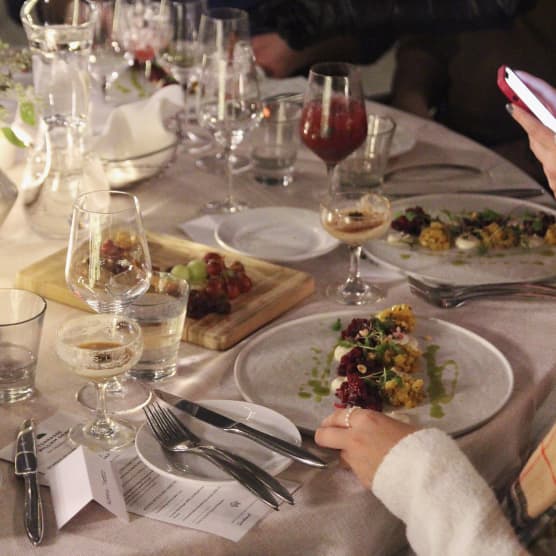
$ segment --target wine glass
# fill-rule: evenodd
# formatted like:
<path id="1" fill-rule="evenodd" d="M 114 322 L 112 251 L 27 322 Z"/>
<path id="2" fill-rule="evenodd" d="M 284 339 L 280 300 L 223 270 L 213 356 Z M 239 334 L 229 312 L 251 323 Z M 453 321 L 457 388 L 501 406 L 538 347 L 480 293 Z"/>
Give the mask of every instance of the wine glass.
<path id="1" fill-rule="evenodd" d="M 257 126 L 262 116 L 262 107 L 253 53 L 250 44 L 240 40 L 235 41 L 233 32 L 230 32 L 227 42 L 220 43 L 220 47 L 210 53 L 207 48 L 203 56 L 197 98 L 197 109 L 200 124 L 211 132 L 218 143 L 223 146 L 226 165 L 226 173 L 228 188 L 228 196 L 223 200 L 211 201 L 205 207 L 205 212 L 218 213 L 234 213 L 246 208 L 246 203 L 235 198 L 233 187 L 233 172 L 231 154 L 242 141 L 247 133 Z M 226 20 L 222 20 L 221 30 L 225 29 Z"/>
<path id="2" fill-rule="evenodd" d="M 78 317 L 63 323 L 58 332 L 56 347 L 57 353 L 61 360 L 72 368 L 75 373 L 90 380 L 96 389 L 96 409 L 94 421 L 76 425 L 69 430 L 69 438 L 74 444 L 83 445 L 95 451 L 105 451 L 116 450 L 133 442 L 136 430 L 131 424 L 113 419 L 107 414 L 106 399 L 106 389 L 109 381 L 125 372 L 138 362 L 142 351 L 142 335 L 140 325 L 134 320 L 118 314 L 99 314 Z"/>
<path id="3" fill-rule="evenodd" d="M 358 69 L 350 64 L 341 62 L 322 62 L 312 66 L 309 72 L 307 87 L 304 96 L 304 102 L 300 125 L 300 136 L 306 146 L 325 162 L 328 176 L 329 190 L 333 188 L 333 175 L 336 165 L 354 151 L 365 141 L 367 133 L 367 119 L 362 84 Z"/>
<path id="4" fill-rule="evenodd" d="M 132 302 L 147 291 L 150 285 L 152 271 L 149 250 L 144 230 L 138 201 L 135 196 L 119 191 L 99 190 L 81 194 L 74 202 L 65 271 L 66 282 L 72 292 L 84 301 L 97 313 L 123 313 Z M 148 402 L 151 394 L 138 383 L 128 379 L 123 386 L 118 378 L 110 380 L 107 390 L 107 402 L 110 412 L 121 413 L 138 409 Z M 89 408 L 95 406 L 96 392 L 90 386 L 86 386 L 78 392 L 78 400 Z"/>
<path id="5" fill-rule="evenodd" d="M 360 276 L 359 266 L 362 244 L 371 239 L 378 238 L 385 234 L 389 227 L 391 220 L 391 211 L 389 199 L 379 194 L 372 193 L 367 189 L 348 188 L 332 191 L 322 200 L 320 212 L 322 225 L 329 234 L 348 245 L 350 253 L 349 274 L 345 282 L 327 287 L 327 295 L 335 297 L 337 301 L 349 305 L 359 305 L 378 301 L 384 297 L 380 289 L 375 286 L 363 281 Z"/>
<path id="6" fill-rule="evenodd" d="M 201 15 L 198 38 L 198 46 L 201 57 L 205 55 L 211 56 L 217 52 L 230 52 L 234 50 L 234 44 L 241 43 L 245 45 L 250 44 L 249 16 L 247 12 L 240 9 L 223 7 L 207 10 Z M 209 154 L 199 158 L 194 162 L 198 168 L 213 174 L 227 175 L 229 163 L 231 163 L 233 172 L 245 171 L 252 164 L 248 157 L 233 153 L 228 157 L 224 151 L 220 151 L 215 154 Z"/>
<path id="7" fill-rule="evenodd" d="M 133 54 L 135 61 L 141 64 L 145 64 L 145 78 L 150 79 L 152 68 L 152 63 L 171 39 L 173 30 L 171 20 L 171 13 L 168 3 L 164 0 L 159 1 L 151 0 L 120 0 L 121 4 L 118 14 L 117 27 L 117 34 L 124 47 Z"/>
<path id="8" fill-rule="evenodd" d="M 97 7 L 97 16 L 94 31 L 92 51 L 89 57 L 89 71 L 94 80 L 100 83 L 104 97 L 107 99 L 110 88 L 122 72 L 133 64 L 133 55 L 125 49 L 118 39 L 118 33 L 117 28 L 120 20 L 119 13 L 121 5 L 120 0 L 98 0 L 94 3 Z"/>
<path id="9" fill-rule="evenodd" d="M 198 78 L 200 67 L 200 56 L 197 42 L 201 15 L 206 9 L 206 0 L 177 0 L 170 3 L 170 13 L 173 30 L 172 37 L 160 54 L 160 65 L 179 82 L 184 92 L 184 110 L 183 115 L 180 119 L 180 131 L 182 142 L 188 150 L 197 151 L 211 145 L 211 140 L 209 136 L 200 134 L 187 129 L 187 125 L 190 121 L 188 109 L 188 100 L 198 84 Z"/>

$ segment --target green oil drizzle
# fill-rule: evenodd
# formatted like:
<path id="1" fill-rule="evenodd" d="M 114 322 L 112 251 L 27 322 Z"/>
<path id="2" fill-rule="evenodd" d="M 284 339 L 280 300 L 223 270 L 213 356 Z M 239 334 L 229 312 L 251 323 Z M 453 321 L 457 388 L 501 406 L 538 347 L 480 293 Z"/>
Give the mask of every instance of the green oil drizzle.
<path id="1" fill-rule="evenodd" d="M 307 378 L 306 382 L 300 385 L 298 392 L 298 397 L 302 399 L 312 399 L 317 402 L 322 401 L 322 398 L 330 395 L 330 386 L 331 366 L 333 359 L 333 351 L 325 355 L 322 349 L 311 347 L 311 353 L 312 367 L 304 373 Z"/>
<path id="2" fill-rule="evenodd" d="M 400 257 L 401 259 L 406 260 L 411 258 L 411 255 L 409 254 L 401 254 Z"/>
<path id="3" fill-rule="evenodd" d="M 443 418 L 444 412 L 442 405 L 448 403 L 453 399 L 459 375 L 459 368 L 457 364 L 454 360 L 447 360 L 440 364 L 435 360 L 439 349 L 439 345 L 428 345 L 423 355 L 426 362 L 429 385 L 427 391 L 430 402 L 430 416 L 434 418 Z M 453 368 L 454 374 L 449 384 L 449 390 L 445 387 L 443 379 L 444 372 L 449 366 Z"/>

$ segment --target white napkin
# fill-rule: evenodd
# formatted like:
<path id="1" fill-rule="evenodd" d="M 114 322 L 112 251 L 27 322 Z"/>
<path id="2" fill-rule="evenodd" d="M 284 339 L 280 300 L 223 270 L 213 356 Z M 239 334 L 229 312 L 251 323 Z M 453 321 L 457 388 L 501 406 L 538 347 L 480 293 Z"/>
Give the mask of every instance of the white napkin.
<path id="1" fill-rule="evenodd" d="M 220 247 L 215 238 L 215 231 L 218 225 L 226 215 L 205 215 L 191 220 L 190 220 L 178 225 L 178 226 L 192 241 L 203 244 L 215 247 Z"/>
<path id="2" fill-rule="evenodd" d="M 169 85 L 159 90 L 148 99 L 126 104 L 115 108 L 110 114 L 101 134 L 94 139 L 93 149 L 104 159 L 124 159 L 145 154 L 171 145 L 175 140 L 175 135 L 165 127 L 165 121 L 184 108 L 184 101 L 182 88 L 178 85 Z"/>

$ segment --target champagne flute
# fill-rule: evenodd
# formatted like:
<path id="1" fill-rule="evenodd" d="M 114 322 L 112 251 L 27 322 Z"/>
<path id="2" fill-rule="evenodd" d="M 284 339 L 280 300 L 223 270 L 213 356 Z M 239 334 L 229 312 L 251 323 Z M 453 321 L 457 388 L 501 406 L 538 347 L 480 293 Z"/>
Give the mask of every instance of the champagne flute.
<path id="1" fill-rule="evenodd" d="M 381 300 L 384 296 L 382 291 L 377 287 L 362 280 L 360 275 L 359 266 L 362 244 L 369 240 L 383 236 L 388 230 L 391 220 L 391 211 L 389 199 L 377 193 L 371 193 L 366 189 L 347 188 L 330 192 L 322 201 L 320 212 L 322 225 L 329 234 L 348 245 L 350 253 L 350 263 L 348 277 L 344 282 L 327 287 L 327 295 L 333 296 L 341 303 L 349 305 L 360 305 Z"/>
<path id="2" fill-rule="evenodd" d="M 330 192 L 333 187 L 333 175 L 336 165 L 354 151 L 365 141 L 367 133 L 367 119 L 362 84 L 358 69 L 350 64 L 339 62 L 322 62 L 312 66 L 309 73 L 307 86 L 304 97 L 304 104 L 300 124 L 300 136 L 306 146 L 325 162 L 326 166 Z"/>
<path id="3" fill-rule="evenodd" d="M 97 7 L 97 18 L 94 31 L 92 51 L 89 57 L 89 71 L 94 80 L 100 83 L 105 100 L 108 96 L 110 88 L 122 72 L 133 64 L 133 55 L 125 49 L 118 39 L 117 28 L 120 20 L 119 11 L 121 7 L 121 0 L 98 0 L 94 3 Z"/>
<path id="4" fill-rule="evenodd" d="M 246 11 L 235 8 L 222 7 L 207 10 L 201 15 L 198 38 L 198 45 L 201 58 L 205 55 L 211 56 L 217 52 L 232 52 L 235 44 L 239 42 L 243 44 L 250 44 L 249 16 Z M 227 159 L 227 155 L 224 151 L 220 151 L 215 154 L 209 154 L 199 158 L 194 162 L 198 168 L 213 174 L 227 174 L 229 162 L 234 172 L 246 170 L 252 164 L 248 157 L 232 153 Z"/>
<path id="5" fill-rule="evenodd" d="M 138 201 L 135 196 L 119 191 L 99 190 L 81 194 L 74 202 L 65 271 L 66 282 L 72 292 L 98 313 L 115 313 L 122 314 L 129 305 L 149 289 L 151 278 L 151 261 Z M 138 383 L 130 379 L 123 384 L 114 377 L 107 386 L 107 404 L 110 412 L 121 413 L 138 409 L 148 402 L 151 394 Z M 78 400 L 91 409 L 96 404 L 96 391 L 88 385 L 78 392 Z"/>
<path id="6" fill-rule="evenodd" d="M 209 202 L 205 207 L 205 212 L 216 213 L 235 213 L 247 207 L 245 202 L 236 199 L 233 188 L 233 171 L 231 155 L 250 130 L 257 126 L 262 116 L 262 107 L 253 53 L 249 42 L 237 39 L 231 29 L 226 41 L 218 41 L 214 50 L 207 48 L 203 56 L 197 99 L 197 109 L 200 124 L 211 132 L 217 141 L 224 149 L 228 193 L 226 199 Z M 222 20 L 215 30 L 216 34 L 225 34 L 226 20 Z"/>
<path id="7" fill-rule="evenodd" d="M 135 320 L 116 314 L 99 314 L 78 317 L 64 323 L 58 331 L 56 347 L 57 353 L 61 360 L 72 368 L 76 374 L 87 378 L 94 384 L 97 399 L 95 417 L 92 422 L 76 425 L 69 430 L 69 438 L 74 444 L 83 445 L 95 451 L 103 451 L 116 450 L 133 442 L 136 430 L 131 424 L 113 419 L 107 414 L 106 399 L 106 389 L 109 381 L 125 372 L 138 362 L 142 351 L 142 335 L 140 326 Z"/>
<path id="8" fill-rule="evenodd" d="M 178 81 L 183 88 L 184 96 L 184 109 L 183 116 L 180 120 L 180 128 L 182 143 L 192 152 L 211 146 L 211 139 L 206 135 L 200 134 L 187 129 L 188 120 L 188 99 L 197 86 L 200 67 L 200 59 L 198 39 L 199 26 L 202 13 L 206 11 L 206 0 L 177 0 L 170 3 L 170 10 L 173 34 L 171 39 L 161 53 L 160 60 L 162 67 Z"/>

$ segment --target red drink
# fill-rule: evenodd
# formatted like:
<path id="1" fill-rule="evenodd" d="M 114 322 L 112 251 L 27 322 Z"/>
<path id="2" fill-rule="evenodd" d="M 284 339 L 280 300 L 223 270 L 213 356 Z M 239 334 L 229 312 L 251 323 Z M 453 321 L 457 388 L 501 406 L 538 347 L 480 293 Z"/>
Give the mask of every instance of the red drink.
<path id="1" fill-rule="evenodd" d="M 326 113 L 320 100 L 311 101 L 303 109 L 300 126 L 300 132 L 303 142 L 328 165 L 335 165 L 355 150 L 365 141 L 367 133 L 367 118 L 364 103 L 359 100 L 350 99 L 337 95 L 331 99 Z"/>

